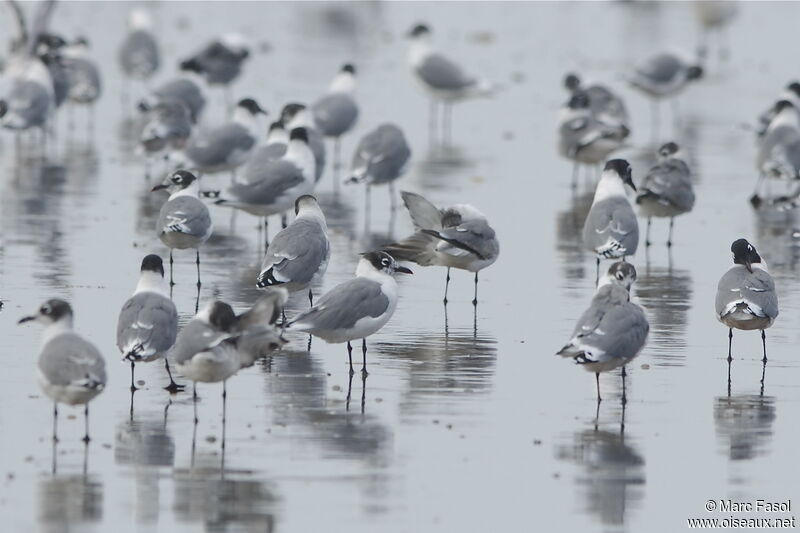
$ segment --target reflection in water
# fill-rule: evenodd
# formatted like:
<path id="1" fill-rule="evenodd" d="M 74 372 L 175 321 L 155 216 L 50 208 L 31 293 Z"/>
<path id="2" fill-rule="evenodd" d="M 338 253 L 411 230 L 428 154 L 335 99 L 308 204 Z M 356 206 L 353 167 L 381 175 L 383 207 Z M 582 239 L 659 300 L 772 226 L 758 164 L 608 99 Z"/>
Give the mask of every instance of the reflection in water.
<path id="1" fill-rule="evenodd" d="M 795 281 L 792 275 L 796 270 L 800 261 L 800 240 L 794 234 L 800 226 L 800 211 L 796 209 L 787 211 L 763 206 L 755 212 L 757 240 L 758 247 L 768 252 L 765 257 L 772 273 L 776 278 L 776 285 L 785 278 L 788 283 Z"/>
<path id="2" fill-rule="evenodd" d="M 752 395 L 735 395 L 715 398 L 714 409 L 714 417 L 717 436 L 722 448 L 731 460 L 746 460 L 768 453 L 767 447 L 773 436 L 772 426 L 776 418 L 775 398 L 770 396 Z"/>
<path id="3" fill-rule="evenodd" d="M 585 259 L 586 253 L 583 248 L 582 229 L 593 199 L 594 191 L 587 191 L 573 194 L 568 209 L 558 212 L 556 218 L 556 249 L 563 271 L 563 278 L 569 282 L 567 287 L 575 287 L 575 281 L 583 280 L 586 276 Z M 586 297 L 581 290 L 581 298 Z"/>
<path id="4" fill-rule="evenodd" d="M 641 304 L 646 310 L 650 324 L 650 345 L 658 349 L 651 352 L 658 366 L 683 366 L 687 351 L 686 333 L 687 329 L 687 317 L 692 299 L 692 279 L 689 270 L 652 266 L 648 263 L 639 273 L 634 289 Z"/>
<path id="5" fill-rule="evenodd" d="M 70 531 L 72 526 L 79 527 L 101 521 L 103 513 L 103 484 L 93 476 L 88 476 L 81 474 L 71 474 L 51 477 L 41 481 L 39 487 L 39 521 L 42 526 L 42 531 Z"/>
<path id="6" fill-rule="evenodd" d="M 454 184 L 453 177 L 457 175 L 462 174 L 476 166 L 475 162 L 460 148 L 453 146 L 442 146 L 438 144 L 429 148 L 424 157 L 418 160 L 415 166 L 414 172 L 422 188 L 427 191 L 444 190 L 452 191 Z"/>
<path id="7" fill-rule="evenodd" d="M 463 404 L 465 397 L 472 398 L 478 393 L 490 392 L 496 364 L 497 352 L 497 342 L 494 337 L 474 332 L 473 330 L 451 329 L 447 335 L 432 333 L 418 335 L 400 334 L 394 343 L 377 343 L 376 356 L 382 358 L 382 365 L 391 366 L 399 363 L 408 374 L 408 387 L 401 402 L 401 411 L 410 415 L 434 409 L 438 412 L 463 415 L 469 412 Z M 449 405 L 443 398 L 450 398 L 453 403 Z"/>
<path id="8" fill-rule="evenodd" d="M 577 484 L 583 488 L 586 511 L 599 517 L 603 524 L 617 526 L 624 525 L 629 507 L 636 507 L 644 499 L 644 486 L 646 481 L 644 468 L 645 462 L 643 457 L 630 442 L 630 437 L 626 437 L 623 431 L 611 431 L 596 429 L 590 429 L 575 433 L 569 443 L 559 446 L 556 451 L 556 457 L 573 463 L 581 467 L 583 472 L 576 480 Z"/>
<path id="9" fill-rule="evenodd" d="M 206 454 L 201 452 L 197 454 L 194 467 L 188 470 L 179 469 L 174 472 L 174 497 L 173 510 L 178 518 L 183 521 L 203 523 L 206 531 L 236 531 L 266 533 L 274 531 L 276 522 L 275 513 L 277 499 L 265 481 L 253 478 L 253 472 L 220 469 L 220 458 L 218 454 Z"/>

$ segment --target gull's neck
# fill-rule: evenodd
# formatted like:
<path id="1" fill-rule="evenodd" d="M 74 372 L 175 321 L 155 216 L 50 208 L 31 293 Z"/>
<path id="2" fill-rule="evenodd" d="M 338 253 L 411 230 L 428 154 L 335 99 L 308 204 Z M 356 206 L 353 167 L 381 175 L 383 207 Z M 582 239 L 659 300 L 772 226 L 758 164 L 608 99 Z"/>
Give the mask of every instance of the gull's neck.
<path id="1" fill-rule="evenodd" d="M 298 140 L 290 140 L 287 146 L 287 150 L 284 156 L 284 158 L 298 165 L 302 170 L 305 179 L 313 179 L 315 172 L 315 167 L 316 163 L 313 153 L 310 148 L 305 142 Z"/>
<path id="2" fill-rule="evenodd" d="M 595 193 L 593 203 L 613 197 L 618 197 L 627 198 L 624 184 L 616 172 L 612 171 L 604 171 L 602 174 Z"/>
<path id="3" fill-rule="evenodd" d="M 297 214 L 296 218 L 304 218 L 316 220 L 323 226 L 323 228 L 327 229 L 326 221 L 324 215 L 318 205 L 302 205 Z"/>
<path id="4" fill-rule="evenodd" d="M 287 126 L 289 130 L 294 128 L 303 127 L 309 128 L 313 126 L 312 116 L 310 112 L 307 108 L 301 110 L 296 113 L 290 122 Z"/>
<path id="5" fill-rule="evenodd" d="M 168 292 L 166 282 L 163 276 L 159 272 L 146 271 L 142 271 L 134 294 L 137 294 L 143 292 L 152 292 L 167 296 Z"/>
<path id="6" fill-rule="evenodd" d="M 148 12 L 144 10 L 138 9 L 130 13 L 128 22 L 130 30 L 148 30 L 152 28 L 152 24 L 150 16 Z"/>
<path id="7" fill-rule="evenodd" d="M 246 128 L 249 132 L 253 133 L 257 132 L 259 123 L 257 117 L 247 110 L 241 107 L 236 107 L 233 114 L 233 121 L 238 124 L 239 124 Z"/>
<path id="8" fill-rule="evenodd" d="M 375 269 L 371 262 L 365 259 L 361 259 L 357 266 L 356 273 L 356 277 L 361 277 L 375 281 L 382 285 L 388 283 L 396 283 L 392 276 L 382 271 Z"/>
<path id="9" fill-rule="evenodd" d="M 197 198 L 199 197 L 199 180 L 194 180 L 190 185 L 171 194 L 169 198 L 171 200 L 178 197 L 183 196 L 189 196 Z"/>
<path id="10" fill-rule="evenodd" d="M 266 145 L 275 144 L 289 144 L 289 136 L 287 131 L 282 128 L 277 128 L 279 129 L 274 129 L 269 132 L 266 139 Z"/>
<path id="11" fill-rule="evenodd" d="M 342 93 L 352 95 L 355 90 L 355 77 L 349 72 L 342 71 L 335 77 L 329 87 L 328 93 Z"/>
<path id="12" fill-rule="evenodd" d="M 47 325 L 44 329 L 42 340 L 42 345 L 46 344 L 57 336 L 66 333 L 73 331 L 73 316 L 66 316 L 55 322 Z"/>
<path id="13" fill-rule="evenodd" d="M 791 108 L 787 108 L 782 110 L 775 116 L 770 124 L 769 129 L 774 129 L 783 126 L 790 126 L 796 128 L 800 127 L 800 122 L 798 119 L 798 114 L 796 110 Z"/>
<path id="14" fill-rule="evenodd" d="M 409 63 L 413 66 L 418 66 L 432 51 L 428 37 L 416 37 L 412 42 L 409 51 L 408 57 Z"/>

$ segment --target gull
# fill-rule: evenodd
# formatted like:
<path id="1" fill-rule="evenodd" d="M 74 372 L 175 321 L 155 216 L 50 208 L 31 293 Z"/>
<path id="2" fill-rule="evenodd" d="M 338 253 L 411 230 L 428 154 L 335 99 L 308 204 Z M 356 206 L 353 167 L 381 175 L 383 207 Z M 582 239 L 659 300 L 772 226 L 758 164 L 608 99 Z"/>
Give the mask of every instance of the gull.
<path id="1" fill-rule="evenodd" d="M 430 125 L 432 139 L 436 128 L 438 104 L 442 103 L 442 126 L 444 141 L 449 143 L 452 139 L 452 105 L 459 101 L 470 98 L 490 95 L 495 91 L 491 84 L 466 73 L 461 66 L 433 48 L 430 43 L 432 30 L 425 24 L 417 24 L 409 31 L 408 36 L 412 40 L 408 56 L 408 63 L 415 78 L 431 96 Z"/>
<path id="2" fill-rule="evenodd" d="M 199 183 L 194 174 L 185 170 L 178 170 L 169 175 L 163 183 L 153 187 L 151 191 L 166 190 L 171 194 L 161 208 L 156 226 L 159 238 L 170 250 L 170 284 L 174 286 L 173 277 L 173 249 L 196 249 L 197 283 L 198 292 L 201 286 L 200 275 L 200 262 L 199 247 L 208 240 L 213 230 L 211 219 L 207 206 L 198 198 L 199 190 Z"/>
<path id="3" fill-rule="evenodd" d="M 222 36 L 221 38 L 208 43 L 205 47 L 189 58 L 180 63 L 180 69 L 195 72 L 203 76 L 209 85 L 218 85 L 224 87 L 227 102 L 230 103 L 230 86 L 241 74 L 242 66 L 251 53 L 244 39 L 240 34 L 231 33 Z"/>
<path id="4" fill-rule="evenodd" d="M 84 442 L 89 443 L 88 403 L 105 389 L 107 381 L 104 359 L 96 347 L 73 330 L 73 311 L 68 302 L 58 299 L 51 299 L 44 302 L 34 315 L 25 317 L 19 320 L 20 324 L 30 321 L 36 321 L 45 325 L 43 336 L 43 344 L 39 355 L 38 368 L 39 383 L 44 393 L 54 401 L 53 420 L 53 441 L 58 442 L 57 432 L 58 404 L 77 405 L 84 405 L 85 429 Z"/>
<path id="5" fill-rule="evenodd" d="M 732 361 L 731 348 L 734 328 L 742 330 L 761 330 L 763 353 L 763 363 L 767 362 L 765 330 L 772 326 L 779 313 L 777 296 L 773 279 L 769 273 L 766 264 L 753 246 L 745 239 L 738 239 L 731 244 L 734 265 L 721 277 L 718 285 L 715 303 L 716 314 L 719 321 L 729 328 L 729 338 L 728 363 Z"/>
<path id="6" fill-rule="evenodd" d="M 785 100 L 791 103 L 794 107 L 796 111 L 800 108 L 800 82 L 796 81 L 791 81 L 779 95 L 773 104 L 767 109 L 759 115 L 755 130 L 758 139 L 762 139 L 770 124 L 777 114 L 777 101 Z"/>
<path id="7" fill-rule="evenodd" d="M 184 148 L 192 132 L 193 125 L 189 109 L 181 102 L 177 100 L 159 102 L 147 110 L 148 118 L 140 136 L 140 145 L 146 154 L 156 154 L 168 149 L 179 150 Z"/>
<path id="8" fill-rule="evenodd" d="M 774 107 L 774 114 L 764 134 L 759 141 L 758 151 L 756 164 L 759 172 L 759 177 L 753 196 L 758 197 L 763 180 L 767 177 L 773 177 L 788 180 L 800 179 L 800 120 L 798 120 L 798 109 L 788 100 L 779 100 Z"/>
<path id="9" fill-rule="evenodd" d="M 135 392 L 134 371 L 136 362 L 149 362 L 163 358 L 170 383 L 165 389 L 171 392 L 177 392 L 183 388 L 173 380 L 166 354 L 176 340 L 178 315 L 174 303 L 170 300 L 161 257 L 152 254 L 147 256 L 142 260 L 140 278 L 133 296 L 125 302 L 120 313 L 117 328 L 117 346 L 123 356 L 123 361 L 129 361 L 131 366 L 131 392 Z"/>
<path id="10" fill-rule="evenodd" d="M 629 134 L 628 128 L 623 124 L 619 125 L 611 124 L 602 121 L 595 116 L 590 106 L 590 99 L 588 93 L 580 91 L 574 94 L 560 112 L 558 122 L 558 152 L 564 157 L 574 161 L 572 180 L 572 187 L 576 188 L 578 168 L 580 164 L 596 165 L 604 161 L 613 152 L 623 147 Z"/>
<path id="11" fill-rule="evenodd" d="M 289 134 L 281 120 L 270 123 L 268 133 L 263 143 L 255 148 L 247 162 L 247 166 L 257 169 L 270 162 L 282 158 L 286 152 L 289 141 Z M 248 179 L 253 176 L 258 176 L 257 172 L 249 173 L 245 171 L 245 175 Z"/>
<path id="12" fill-rule="evenodd" d="M 200 119 L 206 104 L 206 98 L 204 92 L 205 81 L 195 74 L 190 72 L 185 72 L 180 76 L 170 80 L 157 87 L 149 96 L 139 102 L 138 107 L 140 111 L 146 112 L 160 103 L 177 101 L 183 104 L 188 109 L 192 121 L 195 125 Z"/>
<path id="13" fill-rule="evenodd" d="M 197 383 L 223 382 L 223 423 L 225 418 L 226 381 L 242 368 L 253 365 L 255 359 L 269 351 L 277 349 L 285 343 L 275 325 L 289 294 L 283 289 L 277 288 L 262 296 L 251 309 L 241 315 L 237 316 L 229 304 L 216 300 L 211 302 L 201 311 L 180 331 L 174 346 L 169 354 L 179 372 L 193 383 L 194 421 L 197 425 Z"/>
<path id="14" fill-rule="evenodd" d="M 326 152 L 323 134 L 315 127 L 314 119 L 310 111 L 304 104 L 296 103 L 291 103 L 284 106 L 281 113 L 281 121 L 287 130 L 298 128 L 302 128 L 306 129 L 309 145 L 314 155 L 316 164 L 315 171 L 315 183 L 320 180 L 325 167 L 326 156 Z"/>
<path id="15" fill-rule="evenodd" d="M 84 37 L 80 37 L 60 50 L 63 58 L 63 65 L 66 71 L 69 84 L 68 99 L 72 104 L 89 106 L 90 112 L 89 116 L 90 124 L 90 129 L 93 129 L 94 121 L 94 106 L 102 93 L 102 82 L 99 67 L 89 53 L 88 40 Z"/>
<path id="16" fill-rule="evenodd" d="M 722 32 L 738 14 L 739 7 L 737 2 L 726 0 L 700 0 L 693 2 L 694 12 L 697 19 L 701 26 L 701 43 L 699 49 L 699 53 L 701 57 L 705 57 L 707 53 L 709 36 L 716 31 L 720 44 L 718 52 L 720 60 L 727 60 L 730 54 L 729 48 L 722 43 Z"/>
<path id="17" fill-rule="evenodd" d="M 685 89 L 690 82 L 700 79 L 703 74 L 703 68 L 677 54 L 669 52 L 662 52 L 648 58 L 636 66 L 628 76 L 627 81 L 633 86 L 652 98 L 653 105 L 652 112 L 653 128 L 654 132 L 658 130 L 658 114 L 657 101 L 663 99 L 670 99 L 673 106 L 673 120 L 678 121 L 677 102 L 676 96 Z"/>
<path id="18" fill-rule="evenodd" d="M 152 28 L 152 19 L 148 10 L 141 8 L 131 10 L 128 19 L 128 31 L 118 51 L 118 59 L 121 67 L 126 76 L 132 79 L 140 81 L 147 81 L 157 72 L 160 66 L 160 53 L 158 43 Z"/>
<path id="19" fill-rule="evenodd" d="M 383 251 L 372 251 L 362 255 L 356 270 L 356 277 L 338 285 L 320 298 L 319 302 L 309 310 L 300 314 L 288 323 L 287 327 L 309 333 L 322 339 L 328 343 L 347 343 L 348 355 L 351 375 L 353 375 L 351 340 L 362 338 L 362 376 L 367 376 L 366 361 L 367 347 L 366 338 L 380 330 L 393 315 L 397 305 L 398 289 L 394 276 L 397 273 L 412 274 L 411 270 L 397 264 L 391 255 Z"/>
<path id="20" fill-rule="evenodd" d="M 256 101 L 250 98 L 245 98 L 238 102 L 233 114 L 232 121 L 208 131 L 199 132 L 191 138 L 181 154 L 176 157 L 179 161 L 182 155 L 186 160 L 187 165 L 203 173 L 213 173 L 227 171 L 232 171 L 246 162 L 256 143 L 258 135 L 258 115 L 266 115 L 266 111 L 262 109 Z"/>
<path id="21" fill-rule="evenodd" d="M 615 159 L 607 162 L 597 186 L 592 204 L 584 224 L 583 231 L 584 247 L 596 255 L 598 281 L 600 259 L 621 258 L 635 254 L 638 245 L 639 235 L 638 223 L 630 201 L 626 194 L 625 184 L 637 191 L 631 177 L 631 168 L 628 162 L 622 159 Z"/>
<path id="22" fill-rule="evenodd" d="M 355 67 L 350 64 L 345 64 L 334 78 L 326 94 L 314 103 L 311 108 L 316 127 L 323 135 L 334 139 L 334 160 L 333 164 L 335 189 L 338 193 L 338 172 L 341 165 L 341 136 L 350 131 L 353 127 L 358 117 L 359 111 L 354 95 L 355 89 Z"/>
<path id="23" fill-rule="evenodd" d="M 632 264 L 622 262 L 615 262 L 599 284 L 589 306 L 580 317 L 573 331 L 571 339 L 556 355 L 571 358 L 588 371 L 596 373 L 597 403 L 602 401 L 599 389 L 599 376 L 601 372 L 607 372 L 622 366 L 622 402 L 626 404 L 625 383 L 625 365 L 632 361 L 642 350 L 646 342 L 649 331 L 649 323 L 642 308 L 630 301 L 630 288 L 636 279 L 636 271 Z"/>
<path id="24" fill-rule="evenodd" d="M 577 94 L 582 93 L 586 94 L 589 100 L 589 108 L 593 116 L 605 124 L 612 126 L 629 126 L 629 117 L 626 107 L 622 98 L 606 86 L 598 83 L 592 83 L 584 84 L 579 76 L 574 73 L 569 73 L 565 76 L 564 83 L 565 87 L 570 93 L 571 97 Z"/>
<path id="25" fill-rule="evenodd" d="M 313 306 L 313 295 L 310 286 L 321 279 L 327 268 L 330 257 L 330 244 L 327 234 L 327 226 L 325 217 L 315 197 L 308 195 L 298 197 L 295 203 L 296 218 L 285 228 L 279 232 L 268 246 L 256 284 L 260 288 L 280 286 L 293 293 L 308 288 L 309 305 Z"/>
<path id="26" fill-rule="evenodd" d="M 658 151 L 659 162 L 650 169 L 638 189 L 636 200 L 641 214 L 647 217 L 647 229 L 645 245 L 650 247 L 650 229 L 652 217 L 670 217 L 670 222 L 667 246 L 672 247 L 672 233 L 675 216 L 691 211 L 695 201 L 690 169 L 682 157 L 679 146 L 672 141 L 663 145 Z"/>
<path id="27" fill-rule="evenodd" d="M 291 131 L 289 144 L 283 157 L 277 160 L 270 161 L 260 166 L 248 165 L 244 171 L 247 177 L 245 183 L 233 183 L 214 204 L 240 209 L 256 216 L 264 217 L 264 230 L 267 231 L 267 218 L 272 215 L 283 213 L 293 206 L 297 198 L 312 191 L 315 183 L 313 179 L 315 167 L 315 160 L 308 143 L 308 137 L 305 128 L 296 128 Z M 264 236 L 268 243 L 268 235 Z"/>
<path id="28" fill-rule="evenodd" d="M 351 176 L 348 183 L 366 183 L 366 206 L 367 218 L 369 211 L 371 185 L 377 185 L 388 184 L 392 211 L 394 212 L 396 205 L 394 189 L 394 181 L 404 174 L 408 168 L 411 155 L 411 150 L 401 129 L 394 124 L 384 123 L 368 133 L 361 139 L 354 153 L 351 166 Z"/>
<path id="29" fill-rule="evenodd" d="M 400 193 L 417 231 L 411 236 L 385 248 L 396 260 L 413 262 L 423 266 L 446 266 L 447 271 L 444 301 L 446 306 L 450 279 L 450 269 L 455 268 L 475 273 L 474 281 L 475 289 L 472 305 L 477 305 L 478 272 L 494 263 L 499 256 L 499 242 L 493 229 L 484 215 L 474 207 L 468 204 L 457 204 L 439 209 L 420 195 L 404 191 Z"/>

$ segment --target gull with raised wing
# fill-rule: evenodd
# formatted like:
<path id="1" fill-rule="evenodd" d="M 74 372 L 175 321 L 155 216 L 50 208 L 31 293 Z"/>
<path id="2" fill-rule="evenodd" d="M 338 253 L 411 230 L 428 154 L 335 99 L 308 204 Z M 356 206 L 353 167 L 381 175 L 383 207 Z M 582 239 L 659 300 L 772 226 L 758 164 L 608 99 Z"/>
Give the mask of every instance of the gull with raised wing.
<path id="1" fill-rule="evenodd" d="M 36 321 L 45 325 L 43 336 L 43 345 L 40 352 L 38 364 L 39 383 L 44 393 L 54 401 L 53 420 L 53 440 L 58 442 L 57 433 L 58 404 L 75 405 L 84 405 L 85 429 L 84 442 L 89 443 L 89 402 L 104 390 L 107 382 L 104 359 L 96 347 L 73 330 L 73 310 L 68 302 L 58 299 L 50 299 L 41 305 L 36 314 L 19 319 L 20 324 L 30 321 Z"/>
<path id="2" fill-rule="evenodd" d="M 473 305 L 477 305 L 478 272 L 494 263 L 499 255 L 499 242 L 493 229 L 484 215 L 474 207 L 468 204 L 457 204 L 440 209 L 420 195 L 403 191 L 401 195 L 417 231 L 411 236 L 399 242 L 390 245 L 384 248 L 396 259 L 402 261 L 410 261 L 423 266 L 446 266 L 447 270 L 444 303 L 447 304 L 451 268 L 474 272 L 474 292 Z"/>

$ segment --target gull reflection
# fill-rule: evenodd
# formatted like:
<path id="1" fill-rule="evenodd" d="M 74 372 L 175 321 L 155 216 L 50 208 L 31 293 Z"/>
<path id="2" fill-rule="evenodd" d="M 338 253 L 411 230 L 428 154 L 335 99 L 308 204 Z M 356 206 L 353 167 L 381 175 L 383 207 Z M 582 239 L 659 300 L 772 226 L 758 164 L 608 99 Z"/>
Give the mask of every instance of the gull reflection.
<path id="1" fill-rule="evenodd" d="M 722 450 L 732 461 L 746 460 L 769 453 L 767 447 L 771 440 L 773 433 L 772 426 L 776 418 L 775 397 L 751 394 L 718 397 L 714 401 L 714 417 L 717 436 Z"/>
<path id="2" fill-rule="evenodd" d="M 38 519 L 43 531 L 69 531 L 73 529 L 82 529 L 91 524 L 101 521 L 103 514 L 103 484 L 93 476 L 88 476 L 84 474 L 70 474 L 68 475 L 57 475 L 41 481 L 39 485 L 39 514 Z"/>
<path id="3" fill-rule="evenodd" d="M 277 499 L 273 491 L 266 481 L 256 478 L 253 472 L 220 468 L 220 458 L 218 454 L 198 452 L 195 459 L 195 465 L 190 469 L 176 469 L 173 476 L 174 484 L 174 497 L 173 510 L 177 518 L 184 521 L 203 524 L 206 531 L 234 531 L 266 533 L 275 531 Z"/>
<path id="4" fill-rule="evenodd" d="M 563 278 L 567 280 L 568 288 L 574 288 L 578 285 L 575 281 L 582 281 L 586 276 L 585 260 L 586 253 L 583 248 L 582 229 L 593 200 L 594 191 L 587 191 L 582 193 L 572 195 L 568 209 L 558 212 L 556 216 L 556 252 L 563 270 Z M 580 290 L 580 297 L 585 298 L 584 290 Z"/>
<path id="5" fill-rule="evenodd" d="M 685 360 L 687 347 L 686 336 L 689 309 L 692 298 L 692 277 L 688 270 L 648 265 L 640 271 L 635 286 L 635 293 L 641 304 L 646 309 L 650 325 L 650 345 L 659 347 L 651 354 L 658 366 L 682 366 Z"/>
<path id="6" fill-rule="evenodd" d="M 604 525 L 620 526 L 624 525 L 629 508 L 639 506 L 644 497 L 644 486 L 646 482 L 643 455 L 632 445 L 630 437 L 620 430 L 587 429 L 574 434 L 569 443 L 559 446 L 556 451 L 556 457 L 578 465 L 582 472 L 576 480 L 584 493 L 583 497 L 588 512 L 598 517 Z"/>

